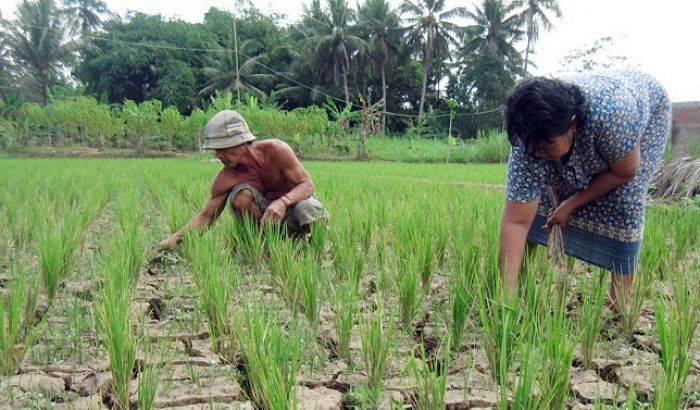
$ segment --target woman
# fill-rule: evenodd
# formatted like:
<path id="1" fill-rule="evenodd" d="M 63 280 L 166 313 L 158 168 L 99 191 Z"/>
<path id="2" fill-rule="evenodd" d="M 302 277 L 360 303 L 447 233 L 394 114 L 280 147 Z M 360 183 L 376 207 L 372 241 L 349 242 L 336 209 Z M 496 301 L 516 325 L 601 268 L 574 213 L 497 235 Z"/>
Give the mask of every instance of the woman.
<path id="1" fill-rule="evenodd" d="M 562 80 L 538 77 L 521 82 L 509 95 L 506 108 L 507 131 L 512 148 L 508 169 L 507 198 L 500 233 L 500 264 L 509 288 L 514 290 L 522 263 L 526 242 L 547 245 L 549 231 L 553 225 L 561 225 L 564 241 L 564 249 L 567 254 L 613 272 L 613 278 L 610 296 L 613 302 L 620 296 L 628 294 L 632 276 L 636 271 L 642 240 L 647 192 L 651 175 L 660 163 L 671 124 L 671 110 L 669 98 L 663 87 L 649 75 L 634 70 L 600 74 L 583 74 Z M 554 210 L 546 186 L 553 186 L 560 203 Z"/>

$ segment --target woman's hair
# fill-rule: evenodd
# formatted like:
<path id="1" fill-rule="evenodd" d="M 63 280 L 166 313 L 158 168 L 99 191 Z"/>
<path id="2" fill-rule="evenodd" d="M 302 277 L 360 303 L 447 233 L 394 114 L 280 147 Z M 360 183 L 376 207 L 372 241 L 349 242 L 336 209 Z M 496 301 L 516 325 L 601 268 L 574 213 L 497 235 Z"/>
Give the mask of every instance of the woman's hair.
<path id="1" fill-rule="evenodd" d="M 551 142 L 554 137 L 564 134 L 571 127 L 571 117 L 575 115 L 579 125 L 584 123 L 584 100 L 581 90 L 575 85 L 556 79 L 541 77 L 535 77 L 521 82 L 510 92 L 506 104 L 506 117 L 508 138 L 514 147 L 519 139 L 529 151 L 541 142 Z"/>

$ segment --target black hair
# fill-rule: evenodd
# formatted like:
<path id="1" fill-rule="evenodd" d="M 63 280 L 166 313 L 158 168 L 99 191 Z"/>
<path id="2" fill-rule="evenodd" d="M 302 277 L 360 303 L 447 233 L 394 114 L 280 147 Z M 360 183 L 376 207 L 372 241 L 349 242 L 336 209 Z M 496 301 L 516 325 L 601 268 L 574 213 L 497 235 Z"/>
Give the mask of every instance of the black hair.
<path id="1" fill-rule="evenodd" d="M 557 79 L 541 77 L 534 77 L 521 82 L 510 92 L 506 104 L 506 118 L 508 138 L 514 147 L 519 139 L 529 151 L 543 142 L 552 142 L 554 137 L 564 134 L 571 127 L 571 119 L 574 114 L 580 126 L 585 121 L 584 114 L 584 97 L 578 86 Z"/>

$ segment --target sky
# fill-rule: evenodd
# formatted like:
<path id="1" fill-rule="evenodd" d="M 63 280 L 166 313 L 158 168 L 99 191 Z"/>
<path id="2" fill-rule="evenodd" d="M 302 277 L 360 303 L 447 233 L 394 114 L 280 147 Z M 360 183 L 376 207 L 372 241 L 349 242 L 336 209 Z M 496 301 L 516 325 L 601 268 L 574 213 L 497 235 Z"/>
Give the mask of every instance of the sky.
<path id="1" fill-rule="evenodd" d="M 700 37 L 700 25 L 697 20 L 700 15 L 700 0 L 558 0 L 563 16 L 553 21 L 555 27 L 549 32 L 541 32 L 539 41 L 534 46 L 536 54 L 531 58 L 537 66 L 533 73 L 542 75 L 563 73 L 562 58 L 577 48 L 591 44 L 599 38 L 610 36 L 614 41 L 608 53 L 626 57 L 627 64 L 651 74 L 661 81 L 668 91 L 673 101 L 700 101 L 700 55 L 697 51 L 697 42 Z M 202 21 L 205 12 L 211 7 L 230 9 L 235 0 L 106 0 L 110 9 L 122 15 L 131 10 L 149 13 L 159 13 L 167 17 L 179 18 L 192 22 Z M 253 4 L 265 13 L 274 12 L 285 14 L 290 22 L 301 16 L 304 2 L 299 0 L 254 0 Z M 1 0 L 0 9 L 5 18 L 12 15 L 19 0 Z M 448 8 L 461 5 L 471 9 L 481 0 L 447 0 Z M 400 4 L 400 0 L 389 0 L 394 5 Z M 355 4 L 355 0 L 350 0 L 350 4 Z"/>

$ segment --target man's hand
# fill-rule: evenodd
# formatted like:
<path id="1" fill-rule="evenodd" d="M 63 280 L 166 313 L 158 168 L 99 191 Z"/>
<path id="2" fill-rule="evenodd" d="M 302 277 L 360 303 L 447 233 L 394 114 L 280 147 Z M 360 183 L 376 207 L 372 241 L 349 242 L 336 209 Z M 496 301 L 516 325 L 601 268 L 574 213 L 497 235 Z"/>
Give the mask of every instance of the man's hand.
<path id="1" fill-rule="evenodd" d="M 554 209 L 549 212 L 548 218 L 546 222 L 543 227 L 548 233 L 554 225 L 559 225 L 561 228 L 565 228 L 572 213 L 575 209 L 571 201 L 570 202 L 568 199 L 563 201 Z"/>
<path id="2" fill-rule="evenodd" d="M 177 246 L 179 242 L 179 239 L 175 236 L 177 235 L 172 235 L 158 244 L 156 248 L 156 251 L 168 250 L 174 250 Z"/>
<path id="3" fill-rule="evenodd" d="M 261 219 L 261 224 L 266 224 L 270 222 L 279 223 L 285 216 L 287 211 L 287 207 L 285 203 L 281 199 L 277 199 L 270 204 L 266 209 Z"/>

